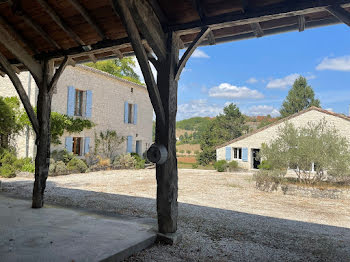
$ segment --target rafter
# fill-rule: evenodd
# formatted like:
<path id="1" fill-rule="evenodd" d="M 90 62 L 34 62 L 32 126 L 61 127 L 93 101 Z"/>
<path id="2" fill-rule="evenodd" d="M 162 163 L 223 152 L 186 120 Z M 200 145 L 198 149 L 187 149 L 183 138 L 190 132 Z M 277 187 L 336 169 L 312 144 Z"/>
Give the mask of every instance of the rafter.
<path id="1" fill-rule="evenodd" d="M 161 24 L 164 25 L 166 25 L 168 22 L 168 20 L 166 16 L 163 11 L 159 5 L 158 0 L 149 0 L 150 3 Z"/>
<path id="2" fill-rule="evenodd" d="M 204 38 L 208 35 L 210 31 L 209 27 L 206 27 L 201 30 L 191 44 L 187 49 L 181 58 L 176 72 L 175 79 L 178 80 L 182 71 L 186 64 L 188 60 L 195 50 L 200 44 Z"/>
<path id="3" fill-rule="evenodd" d="M 115 55 L 116 53 L 117 58 L 122 59 L 123 57 L 123 56 L 122 52 L 118 49 L 114 49 L 112 50 Z"/>
<path id="4" fill-rule="evenodd" d="M 164 126 L 165 124 L 165 114 L 164 109 L 158 88 L 149 64 L 147 55 L 142 43 L 137 27 L 126 1 L 124 0 L 113 0 L 113 5 L 116 10 L 119 10 L 119 14 L 126 29 L 128 33 L 132 46 L 137 58 L 141 68 L 146 84 L 150 98 L 152 104 L 157 117 Z"/>
<path id="5" fill-rule="evenodd" d="M 95 63 L 97 62 L 97 59 L 95 55 L 94 54 L 90 54 L 88 55 L 92 62 Z"/>
<path id="6" fill-rule="evenodd" d="M 2 67 L 11 80 L 20 98 L 29 118 L 34 130 L 37 135 L 39 134 L 39 124 L 33 108 L 31 104 L 28 96 L 24 89 L 22 84 L 12 67 L 6 58 L 0 53 L 0 63 Z"/>
<path id="7" fill-rule="evenodd" d="M 77 44 L 81 45 L 85 45 L 84 41 L 82 41 L 80 37 L 64 22 L 58 14 L 46 1 L 42 0 L 36 0 L 42 7 L 50 16 L 56 23 L 59 27 L 60 26 L 62 30 L 66 32 Z"/>
<path id="8" fill-rule="evenodd" d="M 256 37 L 259 37 L 257 38 L 264 36 L 264 33 L 260 25 L 260 23 L 254 23 L 250 24 L 250 25 Z"/>
<path id="9" fill-rule="evenodd" d="M 22 19 L 38 33 L 49 43 L 53 46 L 57 48 L 57 49 L 61 49 L 60 45 L 54 40 L 43 30 L 41 26 L 36 23 L 24 10 L 20 15 Z"/>
<path id="10" fill-rule="evenodd" d="M 16 38 L 22 42 L 27 48 L 31 50 L 32 53 L 38 53 L 38 50 L 34 47 L 32 43 L 23 37 L 21 33 L 20 35 L 17 31 L 4 17 L 0 16 L 0 23 L 6 26 L 11 34 Z"/>
<path id="11" fill-rule="evenodd" d="M 344 8 L 346 7 L 350 7 L 349 1 L 335 0 L 310 0 L 308 1 L 293 1 L 283 2 L 266 6 L 261 8 L 257 11 L 252 9 L 248 9 L 243 13 L 234 12 L 216 16 L 208 17 L 203 21 L 200 20 L 187 23 L 175 24 L 168 26 L 168 31 L 184 32 L 189 33 L 197 31 L 205 25 L 210 27 L 212 29 L 228 27 L 234 25 L 241 25 L 267 21 L 272 19 L 276 19 L 299 15 L 304 15 L 316 12 L 321 12 L 331 5 L 338 4 Z"/>
<path id="12" fill-rule="evenodd" d="M 6 48 L 8 50 L 20 61 L 24 64 L 31 73 L 36 80 L 41 79 L 42 75 L 42 70 L 40 64 L 34 60 L 30 54 L 21 46 L 19 44 L 8 32 L 9 31 L 5 30 L 3 26 L 0 26 L 0 43 L 4 45 Z"/>
<path id="13" fill-rule="evenodd" d="M 101 38 L 101 39 L 105 39 L 106 37 L 106 36 L 103 32 L 103 31 L 93 18 L 91 16 L 86 8 L 77 0 L 69 0 L 69 1 L 80 13 L 85 19 L 95 30 Z"/>
<path id="14" fill-rule="evenodd" d="M 305 30 L 305 21 L 306 23 L 305 18 L 305 16 L 303 15 L 299 15 L 298 18 L 298 22 L 299 32 L 301 32 Z"/>
<path id="15" fill-rule="evenodd" d="M 215 42 L 215 37 L 211 29 L 210 32 L 209 31 L 207 38 L 208 36 L 208 41 L 209 45 L 215 45 L 216 41 Z"/>
<path id="16" fill-rule="evenodd" d="M 327 11 L 337 18 L 342 22 L 350 26 L 350 13 L 348 12 L 340 6 L 338 5 L 334 5 L 326 8 Z"/>

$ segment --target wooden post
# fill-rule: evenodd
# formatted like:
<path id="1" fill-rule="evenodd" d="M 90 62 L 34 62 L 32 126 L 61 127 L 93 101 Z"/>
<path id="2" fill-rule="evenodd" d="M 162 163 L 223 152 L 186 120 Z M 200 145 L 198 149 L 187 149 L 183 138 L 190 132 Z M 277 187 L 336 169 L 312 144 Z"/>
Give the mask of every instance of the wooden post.
<path id="1" fill-rule="evenodd" d="M 179 60 L 179 51 L 177 39 L 173 33 L 169 33 L 166 49 L 166 59 L 160 62 L 160 66 L 158 71 L 157 80 L 159 90 L 165 114 L 165 127 L 157 116 L 156 123 L 156 143 L 163 145 L 167 148 L 168 154 L 167 160 L 164 164 L 156 166 L 157 190 L 157 200 L 158 228 L 161 234 L 175 233 L 177 229 L 178 203 L 177 201 L 178 193 L 178 175 L 176 153 L 176 137 L 175 133 L 176 125 L 177 101 L 177 96 L 178 82 L 175 78 L 177 67 Z"/>
<path id="2" fill-rule="evenodd" d="M 41 82 L 37 83 L 39 91 L 37 105 L 37 116 L 39 124 L 39 133 L 36 140 L 37 150 L 35 161 L 35 180 L 33 190 L 32 204 L 32 208 L 41 208 L 44 203 L 44 193 L 46 186 L 46 182 L 48 175 L 50 160 L 50 141 L 51 143 L 50 126 L 51 110 L 52 94 L 50 91 L 50 82 L 52 78 L 53 74 L 53 69 L 50 65 L 49 61 L 44 61 L 43 66 L 43 78 Z"/>

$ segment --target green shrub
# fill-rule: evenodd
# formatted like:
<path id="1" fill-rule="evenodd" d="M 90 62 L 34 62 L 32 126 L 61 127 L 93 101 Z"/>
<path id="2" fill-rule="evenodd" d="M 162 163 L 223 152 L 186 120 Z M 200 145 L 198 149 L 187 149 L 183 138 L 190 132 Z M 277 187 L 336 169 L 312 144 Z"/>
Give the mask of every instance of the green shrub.
<path id="1" fill-rule="evenodd" d="M 56 150 L 52 151 L 51 156 L 55 161 L 62 161 L 67 164 L 69 162 L 74 158 L 74 154 L 72 152 L 68 152 L 65 148 L 64 150 Z"/>
<path id="2" fill-rule="evenodd" d="M 22 166 L 21 171 L 26 172 L 34 173 L 35 171 L 35 164 L 33 163 L 26 163 Z"/>
<path id="3" fill-rule="evenodd" d="M 272 170 L 272 166 L 268 161 L 264 160 L 265 161 L 262 161 L 260 165 L 258 167 L 259 169 L 266 170 Z"/>
<path id="4" fill-rule="evenodd" d="M 187 154 L 191 154 L 191 150 L 187 150 L 186 152 Z"/>
<path id="5" fill-rule="evenodd" d="M 199 152 L 199 150 L 195 150 L 194 153 L 197 155 Z"/>
<path id="6" fill-rule="evenodd" d="M 226 165 L 226 167 L 230 173 L 231 172 L 236 171 L 238 168 L 238 162 L 234 160 L 230 162 Z"/>
<path id="7" fill-rule="evenodd" d="M 16 170 L 9 164 L 5 164 L 0 167 L 0 176 L 3 177 L 7 178 L 11 178 L 16 176 Z"/>
<path id="8" fill-rule="evenodd" d="M 135 167 L 137 169 L 144 169 L 145 167 L 145 160 L 141 159 L 137 160 Z"/>
<path id="9" fill-rule="evenodd" d="M 214 168 L 219 172 L 224 172 L 226 169 L 227 165 L 227 161 L 225 160 L 220 160 L 214 163 Z"/>
<path id="10" fill-rule="evenodd" d="M 272 191 L 277 190 L 278 186 L 284 182 L 284 177 L 286 174 L 286 170 L 259 170 L 258 172 L 254 174 L 253 178 L 256 182 L 256 188 L 257 188 L 263 191 Z"/>
<path id="11" fill-rule="evenodd" d="M 33 165 L 32 160 L 31 158 L 19 158 L 21 159 L 16 159 L 13 163 L 14 168 L 17 170 L 18 170 L 25 171 L 21 169 L 23 169 L 23 166 Z"/>
<path id="12" fill-rule="evenodd" d="M 183 150 L 178 151 L 182 154 L 186 151 Z"/>
<path id="13" fill-rule="evenodd" d="M 141 160 L 141 158 L 138 153 L 131 153 L 129 154 L 137 160 Z"/>
<path id="14" fill-rule="evenodd" d="M 55 164 L 55 168 L 54 173 L 57 175 L 64 175 L 68 174 L 68 169 L 64 162 L 62 161 L 57 161 Z"/>
<path id="15" fill-rule="evenodd" d="M 135 168 L 137 161 L 134 157 L 131 156 L 131 154 L 124 154 L 117 157 L 116 158 L 113 163 L 113 165 L 115 168 L 122 169 L 130 169 Z"/>
<path id="16" fill-rule="evenodd" d="M 198 165 L 199 164 L 196 163 L 192 164 L 192 168 L 195 169 L 199 168 L 198 167 Z"/>
<path id="17" fill-rule="evenodd" d="M 7 165 L 5 164 L 11 165 L 17 160 L 16 156 L 13 152 L 8 150 L 4 150 L 1 156 L 0 157 L 0 163 L 3 165 Z"/>
<path id="18" fill-rule="evenodd" d="M 81 173 L 85 173 L 88 168 L 84 161 L 76 157 L 74 157 L 68 162 L 67 167 L 68 171 L 72 172 L 73 173 L 77 173 L 75 172 Z M 56 164 L 56 168 L 57 170 L 57 166 Z"/>

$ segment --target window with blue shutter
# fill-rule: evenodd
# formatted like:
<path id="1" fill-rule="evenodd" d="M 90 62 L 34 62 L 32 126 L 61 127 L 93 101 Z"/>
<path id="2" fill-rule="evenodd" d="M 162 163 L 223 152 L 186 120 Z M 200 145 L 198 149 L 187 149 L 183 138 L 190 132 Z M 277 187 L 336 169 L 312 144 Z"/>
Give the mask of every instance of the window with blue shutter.
<path id="1" fill-rule="evenodd" d="M 90 137 L 85 137 L 84 140 L 84 154 L 85 154 L 89 153 L 90 145 Z"/>
<path id="2" fill-rule="evenodd" d="M 226 152 L 225 157 L 226 155 L 226 161 L 230 161 L 231 159 L 231 147 L 226 147 Z"/>
<path id="3" fill-rule="evenodd" d="M 67 115 L 70 116 L 74 116 L 75 106 L 75 90 L 73 86 L 69 86 L 68 88 L 67 103 Z"/>
<path id="4" fill-rule="evenodd" d="M 69 152 L 73 152 L 73 141 L 72 137 L 66 137 L 65 140 L 65 149 Z"/>
<path id="5" fill-rule="evenodd" d="M 137 124 L 137 115 L 138 109 L 137 104 L 134 104 L 134 111 L 133 124 Z"/>
<path id="6" fill-rule="evenodd" d="M 127 125 L 128 121 L 128 102 L 125 102 L 124 105 L 124 123 L 126 123 Z"/>
<path id="7" fill-rule="evenodd" d="M 132 153 L 132 136 L 127 136 L 127 153 Z"/>
<path id="8" fill-rule="evenodd" d="M 93 91 L 90 90 L 86 91 L 86 116 L 87 118 L 91 118 L 92 116 L 92 92 Z"/>
<path id="9" fill-rule="evenodd" d="M 242 160 L 245 162 L 249 161 L 248 160 L 248 148 L 242 148 Z"/>

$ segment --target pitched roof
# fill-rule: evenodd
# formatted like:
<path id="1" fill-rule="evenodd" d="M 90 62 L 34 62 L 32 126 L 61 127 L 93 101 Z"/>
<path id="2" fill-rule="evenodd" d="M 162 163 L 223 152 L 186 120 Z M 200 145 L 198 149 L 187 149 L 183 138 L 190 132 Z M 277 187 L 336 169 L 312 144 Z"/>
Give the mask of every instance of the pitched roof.
<path id="1" fill-rule="evenodd" d="M 312 107 L 306 109 L 294 114 L 287 117 L 281 119 L 261 128 L 253 131 L 253 132 L 248 133 L 232 140 L 221 145 L 216 147 L 216 149 L 218 149 L 233 143 L 244 139 L 250 136 L 260 132 L 271 127 L 279 124 L 294 118 L 303 114 L 310 111 L 315 110 L 326 114 L 344 119 L 350 121 L 350 117 L 340 114 L 325 110 L 324 109 L 312 106 Z"/>

